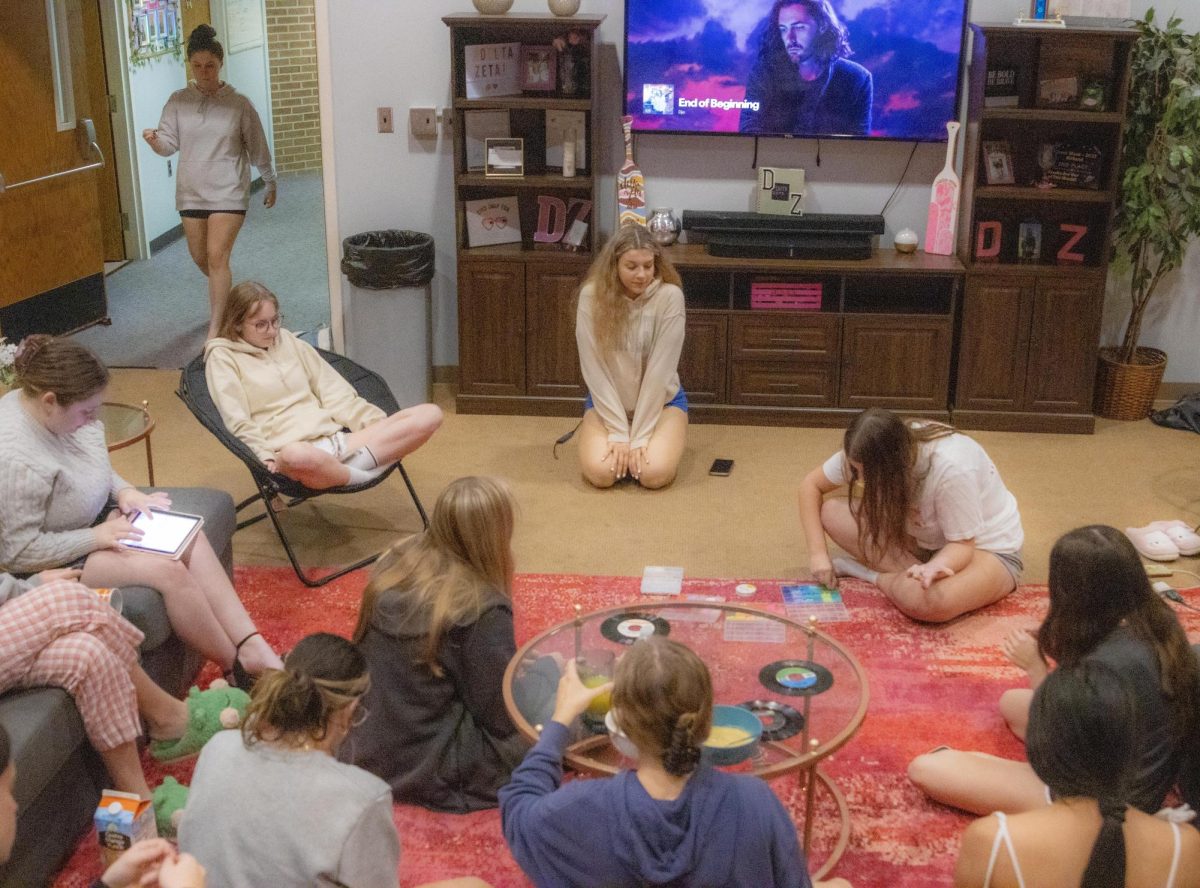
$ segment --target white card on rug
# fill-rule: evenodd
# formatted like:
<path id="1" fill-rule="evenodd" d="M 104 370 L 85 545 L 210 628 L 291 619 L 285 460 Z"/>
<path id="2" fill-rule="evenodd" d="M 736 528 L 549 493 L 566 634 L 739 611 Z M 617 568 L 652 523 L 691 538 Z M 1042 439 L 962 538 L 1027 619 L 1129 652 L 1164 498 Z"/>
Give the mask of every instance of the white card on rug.
<path id="1" fill-rule="evenodd" d="M 641 593 L 645 595 L 677 595 L 681 593 L 684 567 L 654 566 L 647 566 L 644 570 L 641 586 Z"/>
<path id="2" fill-rule="evenodd" d="M 769 643 L 782 643 L 786 641 L 786 625 L 778 620 L 739 612 L 725 615 L 724 640 Z"/>
<path id="3" fill-rule="evenodd" d="M 716 623 L 720 618 L 723 612 L 717 608 L 690 608 L 679 608 L 663 609 L 658 612 L 660 616 L 670 621 L 676 621 L 706 623 Z M 725 599 L 718 595 L 706 595 L 693 593 L 683 596 L 683 600 L 687 601 L 723 603 Z"/>

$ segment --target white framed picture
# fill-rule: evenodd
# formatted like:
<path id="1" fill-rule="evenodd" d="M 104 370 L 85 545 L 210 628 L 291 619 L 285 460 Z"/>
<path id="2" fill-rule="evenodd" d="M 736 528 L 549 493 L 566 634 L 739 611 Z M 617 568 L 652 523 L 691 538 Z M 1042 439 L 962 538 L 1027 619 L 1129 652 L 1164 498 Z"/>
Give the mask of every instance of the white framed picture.
<path id="1" fill-rule="evenodd" d="M 465 201 L 464 205 L 466 234 L 468 247 L 473 247 L 511 243 L 518 243 L 522 240 L 518 199 L 516 195 L 504 196 Z"/>

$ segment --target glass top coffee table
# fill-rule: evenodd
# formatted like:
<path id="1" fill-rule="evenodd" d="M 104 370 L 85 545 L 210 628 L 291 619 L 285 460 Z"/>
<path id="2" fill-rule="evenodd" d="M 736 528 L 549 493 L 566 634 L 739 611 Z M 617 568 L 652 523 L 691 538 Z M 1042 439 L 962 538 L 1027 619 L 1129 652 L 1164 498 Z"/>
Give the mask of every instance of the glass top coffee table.
<path id="1" fill-rule="evenodd" d="M 818 629 L 816 621 L 802 622 L 755 607 L 733 603 L 671 600 L 634 603 L 582 615 L 547 629 L 519 649 L 505 672 L 504 687 L 505 704 L 519 731 L 532 741 L 537 739 L 539 726 L 532 724 L 514 701 L 524 698 L 522 682 L 545 682 L 537 666 L 546 656 L 565 661 L 583 651 L 611 649 L 618 658 L 625 647 L 647 634 L 661 633 L 692 648 L 704 660 L 712 676 L 715 703 L 742 706 L 757 714 L 765 729 L 756 754 L 742 764 L 727 768 L 769 779 L 796 773 L 804 790 L 803 848 L 807 856 L 812 838 L 817 784 L 821 784 L 837 806 L 842 825 L 835 847 L 814 876 L 818 878 L 832 870 L 848 844 L 850 820 L 844 796 L 818 764 L 850 740 L 864 719 L 869 697 L 866 676 L 860 664 L 844 646 Z M 564 759 L 574 769 L 588 774 L 609 775 L 634 765 L 615 748 L 602 726 L 589 719 L 575 729 Z"/>
<path id="2" fill-rule="evenodd" d="M 141 406 L 112 402 L 103 402 L 100 407 L 99 418 L 104 427 L 105 441 L 109 452 L 124 448 L 144 439 L 145 445 L 149 486 L 154 487 L 154 472 L 150 436 L 156 425 L 148 410 L 148 402 L 143 401 Z"/>

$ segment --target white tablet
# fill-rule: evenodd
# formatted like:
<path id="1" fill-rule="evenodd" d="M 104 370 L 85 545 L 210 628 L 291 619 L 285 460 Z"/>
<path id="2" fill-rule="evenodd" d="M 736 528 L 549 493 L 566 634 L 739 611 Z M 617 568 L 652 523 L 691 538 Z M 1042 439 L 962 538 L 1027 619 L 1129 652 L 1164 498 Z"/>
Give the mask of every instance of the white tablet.
<path id="1" fill-rule="evenodd" d="M 202 527 L 204 520 L 202 516 L 152 509 L 152 517 L 140 512 L 133 522 L 133 527 L 143 531 L 145 535 L 139 540 L 126 540 L 122 543 L 129 548 L 177 559 L 184 554 Z"/>

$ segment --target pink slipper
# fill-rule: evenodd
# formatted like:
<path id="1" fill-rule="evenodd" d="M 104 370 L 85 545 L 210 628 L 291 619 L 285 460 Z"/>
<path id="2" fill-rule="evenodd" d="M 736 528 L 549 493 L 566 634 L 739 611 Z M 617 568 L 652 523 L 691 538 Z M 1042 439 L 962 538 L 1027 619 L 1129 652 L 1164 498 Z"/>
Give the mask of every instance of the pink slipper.
<path id="1" fill-rule="evenodd" d="M 1178 558 L 1180 554 L 1180 550 L 1167 534 L 1151 525 L 1140 528 L 1126 528 L 1125 532 L 1137 551 L 1145 558 L 1156 561 L 1172 561 Z"/>
<path id="2" fill-rule="evenodd" d="M 1146 527 L 1163 532 L 1175 545 L 1181 555 L 1188 556 L 1200 554 L 1200 537 L 1189 524 L 1181 520 L 1153 522 Z"/>

